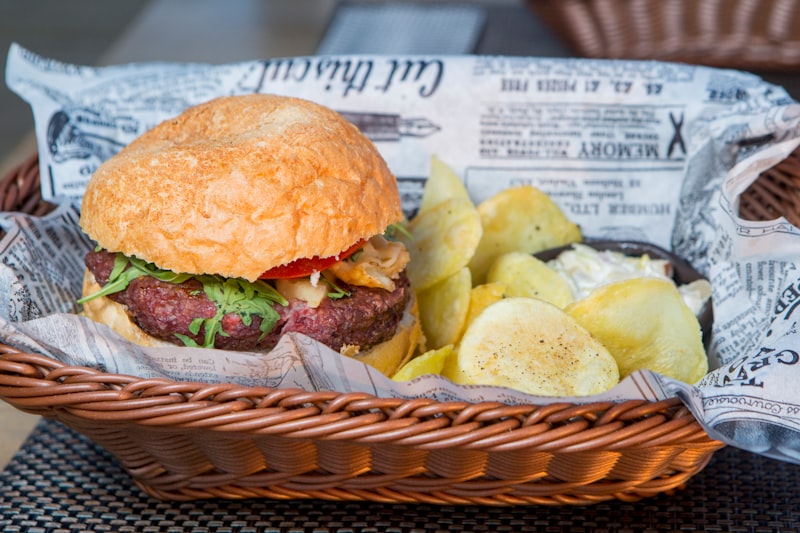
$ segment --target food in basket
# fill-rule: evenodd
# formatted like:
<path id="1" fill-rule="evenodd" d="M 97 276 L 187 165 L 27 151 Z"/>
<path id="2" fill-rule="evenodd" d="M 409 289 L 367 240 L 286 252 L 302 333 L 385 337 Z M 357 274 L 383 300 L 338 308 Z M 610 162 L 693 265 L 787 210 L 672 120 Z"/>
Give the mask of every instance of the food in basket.
<path id="1" fill-rule="evenodd" d="M 708 362 L 697 317 L 684 301 L 680 293 L 671 281 L 655 277 L 635 277 L 599 286 L 591 291 L 588 295 L 567 306 L 565 311 L 584 327 L 613 354 L 619 366 L 620 374 L 623 378 L 635 370 L 645 368 L 688 383 L 698 382 L 708 371 Z"/>
<path id="2" fill-rule="evenodd" d="M 506 288 L 505 295 L 511 297 L 516 296 L 537 298 L 551 303 L 562 308 L 574 300 L 572 289 L 564 276 L 533 255 L 522 252 L 509 252 L 498 257 L 492 264 L 487 275 L 487 283 L 502 283 Z"/>
<path id="3" fill-rule="evenodd" d="M 392 376 L 392 379 L 396 381 L 407 381 L 419 376 L 430 374 L 443 374 L 445 366 L 454 349 L 454 345 L 449 344 L 437 349 L 429 350 L 425 353 L 411 359 L 399 369 L 397 373 Z"/>
<path id="4" fill-rule="evenodd" d="M 584 245 L 580 228 L 567 219 L 558 206 L 541 191 L 528 185 L 504 191 L 477 205 L 483 233 L 467 267 L 431 286 L 412 287 L 419 290 L 420 318 L 430 351 L 404 366 L 393 379 L 406 380 L 427 373 L 438 373 L 460 384 L 506 386 L 534 394 L 571 396 L 594 394 L 608 389 L 636 369 L 649 369 L 693 384 L 709 370 L 699 317 L 709 311 L 710 285 L 705 279 L 687 279 L 677 287 L 672 275 L 690 267 L 654 245 L 643 245 L 644 251 L 632 256 L 612 248 L 630 252 L 636 243 L 605 243 L 603 251 L 594 250 L 590 241 Z M 454 226 L 467 217 L 436 222 L 454 211 L 442 206 L 467 203 L 463 184 L 451 172 L 444 172 L 436 159 L 424 196 L 435 201 L 424 202 L 418 217 L 424 217 L 426 228 L 447 227 L 449 232 L 458 233 Z M 451 261 L 447 246 L 420 254 L 410 245 L 411 265 L 420 270 L 438 270 L 437 265 L 464 262 L 463 250 Z M 412 243 L 419 228 L 413 219 L 408 227 Z M 650 251 L 664 252 L 651 258 Z"/>
<path id="5" fill-rule="evenodd" d="M 615 241 L 593 240 L 588 243 L 573 243 L 567 246 L 541 252 L 536 255 L 561 275 L 570 287 L 574 300 L 585 298 L 598 286 L 637 277 L 653 277 L 671 280 L 678 276 L 677 288 L 687 306 L 698 316 L 702 315 L 710 302 L 711 288 L 709 281 L 704 278 L 689 265 L 672 254 L 651 244 L 632 241 Z"/>
<path id="6" fill-rule="evenodd" d="M 421 325 L 426 337 L 426 342 L 433 346 L 442 346 L 458 342 L 468 318 L 471 304 L 471 291 L 472 287 L 469 269 L 465 266 L 458 271 L 431 287 L 418 293 L 419 306 L 426 311 L 424 317 L 420 315 Z"/>
<path id="7" fill-rule="evenodd" d="M 470 199 L 449 198 L 425 210 L 420 210 L 417 216 L 410 221 L 407 228 L 414 238 L 405 242 L 415 260 L 408 265 L 408 277 L 416 290 L 424 291 L 466 267 L 473 256 L 483 233 L 480 216 Z"/>
<path id="8" fill-rule="evenodd" d="M 459 199 L 471 202 L 471 199 L 459 176 L 453 171 L 451 167 L 434 154 L 430 161 L 430 165 L 429 178 L 426 182 L 424 189 L 419 211 L 423 212 L 444 201 L 450 199 Z"/>
<path id="9" fill-rule="evenodd" d="M 405 271 L 409 256 L 404 244 L 393 238 L 392 226 L 403 218 L 396 181 L 373 144 L 340 115 L 320 105 L 301 99 L 269 95 L 217 97 L 151 129 L 102 165 L 90 179 L 82 204 L 80 226 L 99 246 L 88 254 L 83 304 L 86 316 L 107 324 L 134 342 L 264 351 L 270 350 L 285 332 L 300 332 L 390 374 L 416 350 L 422 338 L 415 312 L 416 301 Z"/>
<path id="10" fill-rule="evenodd" d="M 468 313 L 466 319 L 465 324 L 469 324 L 490 305 L 504 298 L 506 295 L 507 286 L 501 282 L 488 282 L 471 288 L 470 293 L 470 299 Z"/>
<path id="11" fill-rule="evenodd" d="M 478 246 L 469 264 L 475 283 L 483 283 L 492 264 L 498 257 L 506 253 L 517 251 L 530 254 L 582 240 L 581 229 L 567 218 L 555 202 L 542 191 L 532 186 L 518 186 L 507 189 L 480 203 L 477 207 L 481 219 L 483 234 Z"/>
<path id="12" fill-rule="evenodd" d="M 560 308 L 541 299 L 529 297 L 509 297 L 491 305 L 476 317 L 464 334 L 449 368 L 444 369 L 445 375 L 456 383 L 506 386 L 534 394 L 547 395 L 585 396 L 606 391 L 619 383 L 619 371 L 616 361 L 603 344 Z"/>

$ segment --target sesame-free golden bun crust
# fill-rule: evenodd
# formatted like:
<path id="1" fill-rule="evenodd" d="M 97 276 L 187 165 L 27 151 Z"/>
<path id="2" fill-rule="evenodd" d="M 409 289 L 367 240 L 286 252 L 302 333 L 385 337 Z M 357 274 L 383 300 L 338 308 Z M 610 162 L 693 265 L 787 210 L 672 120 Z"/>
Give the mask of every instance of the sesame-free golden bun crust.
<path id="1" fill-rule="evenodd" d="M 253 280 L 268 269 L 300 258 L 334 256 L 360 240 L 383 232 L 387 226 L 403 218 L 395 178 L 372 143 L 341 115 L 323 106 L 297 98 L 261 94 L 218 98 L 191 108 L 175 118 L 155 126 L 101 165 L 90 179 L 82 202 L 80 223 L 83 230 L 103 248 L 149 261 L 163 269 L 194 274 L 216 274 Z"/>

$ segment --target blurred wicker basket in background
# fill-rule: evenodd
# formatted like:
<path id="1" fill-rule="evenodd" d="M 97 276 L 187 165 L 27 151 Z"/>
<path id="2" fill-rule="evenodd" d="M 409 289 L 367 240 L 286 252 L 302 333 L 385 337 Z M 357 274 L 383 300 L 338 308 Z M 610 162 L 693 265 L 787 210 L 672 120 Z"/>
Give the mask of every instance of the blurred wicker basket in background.
<path id="1" fill-rule="evenodd" d="M 613 499 L 634 500 L 676 490 L 701 470 L 723 444 L 710 438 L 678 398 L 659 402 L 635 401 L 516 406 L 497 403 L 440 402 L 430 399 L 377 398 L 363 393 L 324 392 L 179 382 L 111 374 L 95 369 L 68 366 L 40 354 L 26 353 L 0 343 L 0 398 L 22 411 L 56 419 L 90 438 L 116 456 L 135 482 L 149 494 L 162 499 L 247 498 L 354 500 L 390 502 L 509 505 L 522 504 L 587 504 Z M 33 158 L 0 181 L 3 208 L 41 215 L 55 207 L 39 199 L 37 159 Z M 780 176 L 783 184 L 747 192 L 742 204 L 745 218 L 768 218 L 785 207 L 783 187 L 800 176 L 798 152 L 761 177 Z"/>
<path id="2" fill-rule="evenodd" d="M 579 56 L 599 58 L 656 59 L 722 67 L 757 70 L 791 71 L 800 68 L 800 1 L 794 0 L 526 0 L 531 9 Z"/>

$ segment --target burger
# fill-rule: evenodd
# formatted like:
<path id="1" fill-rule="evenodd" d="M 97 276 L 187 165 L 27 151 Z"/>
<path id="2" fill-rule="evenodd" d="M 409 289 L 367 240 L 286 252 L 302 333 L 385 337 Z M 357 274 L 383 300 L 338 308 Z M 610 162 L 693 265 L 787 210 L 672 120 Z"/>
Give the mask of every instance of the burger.
<path id="1" fill-rule="evenodd" d="M 411 357 L 423 341 L 417 317 L 415 300 L 405 270 L 410 254 L 397 237 L 403 217 L 396 180 L 373 144 L 351 123 L 324 106 L 298 98 L 259 94 L 223 97 L 195 106 L 147 131 L 96 169 L 87 186 L 81 208 L 80 227 L 97 245 L 87 254 L 82 303 L 84 316 L 107 325 L 130 341 L 147 346 L 184 346 L 263 352 L 273 349 L 284 334 L 297 332 L 390 374 Z"/>

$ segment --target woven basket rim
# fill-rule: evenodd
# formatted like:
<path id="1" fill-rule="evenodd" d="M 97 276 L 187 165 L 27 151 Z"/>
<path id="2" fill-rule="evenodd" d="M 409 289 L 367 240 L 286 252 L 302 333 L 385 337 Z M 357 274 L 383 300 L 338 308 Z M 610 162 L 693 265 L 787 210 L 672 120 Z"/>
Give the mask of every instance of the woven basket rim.
<path id="1" fill-rule="evenodd" d="M 707 465 L 711 455 L 725 444 L 710 438 L 678 397 L 656 402 L 641 400 L 579 404 L 511 405 L 494 402 L 444 402 L 428 399 L 379 398 L 365 393 L 322 392 L 139 378 L 66 365 L 39 354 L 20 352 L 0 344 L 0 397 L 20 410 L 58 420 L 83 433 L 118 457 L 136 482 L 146 493 L 164 500 L 254 497 L 507 505 L 524 504 L 584 504 L 613 499 L 636 500 L 679 488 Z M 254 447 L 279 456 L 284 471 L 272 472 L 241 470 Z M 177 456 L 169 448 L 188 439 L 194 452 Z M 381 466 L 379 473 L 363 470 L 364 453 L 371 453 L 372 469 Z M 260 486 L 265 477 L 291 481 Z M 353 488 L 375 483 L 374 490 Z M 313 455 L 313 464 L 307 464 L 306 453 Z M 156 457 L 143 459 L 145 452 Z M 424 454 L 424 470 L 419 455 Z"/>

